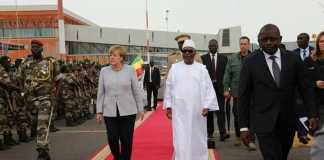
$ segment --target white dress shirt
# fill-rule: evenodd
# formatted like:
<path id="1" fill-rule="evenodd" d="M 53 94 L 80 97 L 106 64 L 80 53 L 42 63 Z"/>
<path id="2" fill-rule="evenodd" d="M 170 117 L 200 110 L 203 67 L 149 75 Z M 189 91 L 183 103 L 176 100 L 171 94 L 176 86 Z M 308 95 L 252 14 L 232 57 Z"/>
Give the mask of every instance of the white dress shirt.
<path id="1" fill-rule="evenodd" d="M 277 58 L 275 60 L 278 65 L 281 71 L 281 59 L 280 50 L 278 49 L 274 55 L 271 55 L 265 52 L 263 52 L 265 56 L 266 61 L 271 74 L 274 79 L 274 76 L 272 66 L 273 60 L 269 57 L 274 56 Z"/>
<path id="2" fill-rule="evenodd" d="M 214 56 L 215 62 L 215 70 L 216 72 L 217 64 L 217 53 L 218 55 L 217 51 Z M 210 55 L 211 61 L 213 57 L 213 54 L 211 52 Z"/>
<path id="3" fill-rule="evenodd" d="M 153 67 L 150 66 L 149 69 L 149 76 L 150 74 L 149 78 L 149 82 L 152 82 L 152 71 Z"/>
<path id="4" fill-rule="evenodd" d="M 299 47 L 300 51 L 300 56 L 302 60 L 303 60 L 310 55 L 310 52 L 309 45 L 306 49 L 300 48 Z M 306 54 L 304 58 L 304 50 L 306 50 Z"/>

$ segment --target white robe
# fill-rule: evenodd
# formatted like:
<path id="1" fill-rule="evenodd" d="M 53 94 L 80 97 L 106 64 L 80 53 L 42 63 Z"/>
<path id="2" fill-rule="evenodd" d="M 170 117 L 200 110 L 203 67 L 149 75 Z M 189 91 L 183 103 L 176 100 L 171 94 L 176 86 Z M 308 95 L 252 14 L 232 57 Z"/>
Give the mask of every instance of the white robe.
<path id="1" fill-rule="evenodd" d="M 201 115 L 203 108 L 207 108 L 212 111 L 219 109 L 216 96 L 210 77 L 206 68 L 204 65 L 195 62 L 191 65 L 187 65 L 182 61 L 178 63 L 173 64 L 168 74 L 164 99 L 164 107 L 168 108 L 172 108 L 172 119 L 173 139 L 173 143 L 175 151 L 175 160 L 208 160 L 207 131 L 207 119 Z"/>

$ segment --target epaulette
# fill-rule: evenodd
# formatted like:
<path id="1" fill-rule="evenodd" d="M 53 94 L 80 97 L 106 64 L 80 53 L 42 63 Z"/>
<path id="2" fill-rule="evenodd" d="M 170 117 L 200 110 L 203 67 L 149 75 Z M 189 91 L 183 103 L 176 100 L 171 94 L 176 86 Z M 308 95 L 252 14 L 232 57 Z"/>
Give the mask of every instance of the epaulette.
<path id="1" fill-rule="evenodd" d="M 51 61 L 49 62 L 54 63 L 58 61 L 53 57 L 45 57 L 44 60 Z"/>
<path id="2" fill-rule="evenodd" d="M 33 59 L 31 58 L 27 58 L 22 62 L 22 66 L 29 66 L 33 61 Z"/>

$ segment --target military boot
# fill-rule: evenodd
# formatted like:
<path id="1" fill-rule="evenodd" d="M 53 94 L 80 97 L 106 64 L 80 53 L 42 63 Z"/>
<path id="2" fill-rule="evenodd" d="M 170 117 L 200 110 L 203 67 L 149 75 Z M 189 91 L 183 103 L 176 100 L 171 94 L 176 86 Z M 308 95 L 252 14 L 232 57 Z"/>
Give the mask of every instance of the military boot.
<path id="1" fill-rule="evenodd" d="M 31 126 L 30 133 L 30 137 L 33 139 L 35 139 L 37 135 L 37 126 L 35 127 L 36 126 Z"/>
<path id="2" fill-rule="evenodd" d="M 19 142 L 17 142 L 17 141 L 13 139 L 13 137 L 11 133 L 7 133 L 9 134 L 4 134 L 4 144 L 10 146 L 14 146 L 19 144 Z"/>
<path id="3" fill-rule="evenodd" d="M 87 113 L 86 116 L 87 119 L 90 120 L 94 118 L 94 115 L 90 113 Z"/>
<path id="4" fill-rule="evenodd" d="M 54 123 L 53 121 L 51 125 L 50 128 L 50 132 L 57 132 L 61 130 L 57 128 L 56 128 L 54 124 L 53 123 Z"/>
<path id="5" fill-rule="evenodd" d="M 32 141 L 32 139 L 28 137 L 25 129 L 23 130 L 18 131 L 19 142 L 27 143 L 28 142 Z"/>
<path id="6" fill-rule="evenodd" d="M 1 139 L 0 140 L 0 151 L 10 149 L 10 146 L 9 146 L 3 143 L 5 142 Z"/>
<path id="7" fill-rule="evenodd" d="M 82 116 L 84 115 L 79 115 L 81 116 L 75 116 L 74 118 L 74 122 L 76 122 L 78 124 L 83 124 L 85 121 L 84 117 Z"/>
<path id="8" fill-rule="evenodd" d="M 72 117 L 66 117 L 65 121 L 66 119 L 66 126 L 71 127 L 78 125 L 77 124 L 73 119 Z"/>
<path id="9" fill-rule="evenodd" d="M 41 148 L 39 148 L 37 149 L 38 153 L 38 157 L 37 160 L 50 160 L 51 159 L 50 156 L 49 151 L 45 149 Z"/>

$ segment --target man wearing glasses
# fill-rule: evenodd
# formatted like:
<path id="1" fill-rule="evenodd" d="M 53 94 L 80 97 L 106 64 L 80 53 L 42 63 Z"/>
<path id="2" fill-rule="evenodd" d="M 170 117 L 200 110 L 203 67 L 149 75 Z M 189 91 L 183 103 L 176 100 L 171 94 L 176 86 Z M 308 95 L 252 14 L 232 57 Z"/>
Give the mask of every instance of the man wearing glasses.
<path id="1" fill-rule="evenodd" d="M 168 57 L 167 71 L 169 71 L 172 65 L 173 64 L 183 60 L 182 53 L 183 53 L 182 51 L 182 47 L 184 43 L 185 40 L 191 39 L 191 36 L 187 34 L 182 34 L 178 36 L 174 39 L 176 40 L 178 44 L 179 50 L 170 54 Z M 202 63 L 201 56 L 200 58 L 199 54 L 195 54 L 194 60 L 197 62 Z"/>

